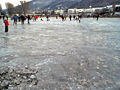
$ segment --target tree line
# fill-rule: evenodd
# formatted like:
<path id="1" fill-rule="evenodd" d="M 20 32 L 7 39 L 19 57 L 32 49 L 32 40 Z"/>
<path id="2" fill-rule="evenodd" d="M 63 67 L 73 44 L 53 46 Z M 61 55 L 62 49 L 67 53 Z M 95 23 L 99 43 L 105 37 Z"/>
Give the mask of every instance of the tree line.
<path id="1" fill-rule="evenodd" d="M 15 5 L 9 2 L 5 3 L 8 15 L 11 16 L 15 14 L 19 14 L 19 15 L 23 14 L 26 15 L 30 9 L 30 7 L 29 2 L 24 1 L 20 1 L 20 5 L 17 6 L 13 6 Z M 2 7 L 0 3 L 0 11 L 1 15 L 3 12 L 2 11 Z"/>

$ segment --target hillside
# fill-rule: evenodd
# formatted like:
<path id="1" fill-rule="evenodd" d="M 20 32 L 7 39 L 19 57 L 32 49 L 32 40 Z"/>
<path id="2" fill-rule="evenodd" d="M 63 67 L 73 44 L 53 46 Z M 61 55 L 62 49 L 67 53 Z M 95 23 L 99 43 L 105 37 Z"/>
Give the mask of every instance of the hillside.
<path id="1" fill-rule="evenodd" d="M 56 9 L 61 9 L 76 8 L 89 8 L 90 4 L 92 7 L 99 7 L 109 5 L 116 1 L 120 1 L 118 0 L 46 0 L 46 2 L 43 0 L 32 0 L 30 3 L 31 8 L 37 9 L 35 8 L 42 9 L 53 9 L 51 10 Z"/>
<path id="2" fill-rule="evenodd" d="M 79 3 L 76 3 L 71 6 L 70 8 L 89 8 L 89 6 L 96 7 L 100 7 L 112 4 L 115 2 L 120 1 L 118 0 L 83 0 Z"/>

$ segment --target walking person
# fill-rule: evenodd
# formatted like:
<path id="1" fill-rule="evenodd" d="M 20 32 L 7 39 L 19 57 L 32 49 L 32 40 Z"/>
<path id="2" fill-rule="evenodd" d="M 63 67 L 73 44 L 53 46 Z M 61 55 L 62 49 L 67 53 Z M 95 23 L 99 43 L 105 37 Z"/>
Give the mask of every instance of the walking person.
<path id="1" fill-rule="evenodd" d="M 22 14 L 21 17 L 21 23 L 24 24 L 25 18 Z"/>
<path id="2" fill-rule="evenodd" d="M 19 15 L 18 17 L 18 21 L 20 22 L 21 21 L 21 17 Z"/>
<path id="3" fill-rule="evenodd" d="M 62 17 L 62 21 L 64 21 L 64 16 L 62 14 L 61 19 Z"/>
<path id="4" fill-rule="evenodd" d="M 35 16 L 35 22 L 38 18 L 38 16 Z"/>
<path id="5" fill-rule="evenodd" d="M 35 21 L 35 16 L 33 14 L 32 19 L 33 17 L 33 21 Z"/>
<path id="6" fill-rule="evenodd" d="M 5 27 L 5 32 L 8 32 L 8 29 L 9 23 L 6 17 L 4 21 Z"/>
<path id="7" fill-rule="evenodd" d="M 74 15 L 73 17 L 75 21 L 76 16 Z"/>
<path id="8" fill-rule="evenodd" d="M 56 19 L 58 19 L 58 16 L 56 14 Z"/>
<path id="9" fill-rule="evenodd" d="M 64 20 L 66 20 L 67 16 L 65 14 L 64 16 Z"/>
<path id="10" fill-rule="evenodd" d="M 49 20 L 50 22 L 48 14 L 46 17 L 48 22 Z"/>
<path id="11" fill-rule="evenodd" d="M 27 17 L 28 20 L 28 24 L 30 24 L 30 20 L 31 18 L 29 14 Z"/>
<path id="12" fill-rule="evenodd" d="M 72 19 L 72 16 L 70 14 L 69 18 L 71 22 Z"/>
<path id="13" fill-rule="evenodd" d="M 80 15 L 78 15 L 79 24 L 81 21 L 82 16 Z"/>
<path id="14" fill-rule="evenodd" d="M 43 21 L 42 17 L 44 16 L 40 16 L 41 20 L 42 21 Z"/>
<path id="15" fill-rule="evenodd" d="M 99 14 L 96 15 L 97 20 L 97 22 L 99 18 Z"/>
<path id="16" fill-rule="evenodd" d="M 12 24 L 17 24 L 18 16 L 16 15 L 13 16 L 14 23 Z"/>

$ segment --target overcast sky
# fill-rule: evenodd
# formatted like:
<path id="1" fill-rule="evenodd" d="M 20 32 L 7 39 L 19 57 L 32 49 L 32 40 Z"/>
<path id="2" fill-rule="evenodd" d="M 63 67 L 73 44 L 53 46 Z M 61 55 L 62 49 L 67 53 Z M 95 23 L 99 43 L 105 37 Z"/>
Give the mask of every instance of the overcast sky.
<path id="1" fill-rule="evenodd" d="M 3 9 L 7 8 L 5 6 L 6 1 L 7 2 L 11 2 L 10 3 L 14 4 L 15 7 L 17 5 L 21 3 L 19 2 L 24 0 L 21 0 L 0 0 L 0 4 L 1 4 Z M 25 0 L 26 1 L 32 1 L 30 0 Z"/>

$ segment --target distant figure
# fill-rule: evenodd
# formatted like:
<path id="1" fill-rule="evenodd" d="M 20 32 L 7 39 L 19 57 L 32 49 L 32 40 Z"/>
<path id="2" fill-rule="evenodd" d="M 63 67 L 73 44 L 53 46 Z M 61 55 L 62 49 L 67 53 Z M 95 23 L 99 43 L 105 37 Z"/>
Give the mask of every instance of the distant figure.
<path id="1" fill-rule="evenodd" d="M 76 16 L 74 15 L 73 17 L 75 21 Z"/>
<path id="2" fill-rule="evenodd" d="M 80 15 L 78 15 L 79 24 L 81 21 L 82 16 Z"/>
<path id="3" fill-rule="evenodd" d="M 72 16 L 70 14 L 69 18 L 71 22 L 72 19 Z"/>
<path id="4" fill-rule="evenodd" d="M 8 29 L 9 23 L 6 17 L 4 21 L 5 27 L 5 32 L 8 32 Z"/>
<path id="5" fill-rule="evenodd" d="M 38 18 L 38 16 L 35 16 L 35 22 Z"/>
<path id="6" fill-rule="evenodd" d="M 64 21 L 64 16 L 62 14 L 61 19 L 62 17 L 62 21 Z"/>
<path id="7" fill-rule="evenodd" d="M 50 22 L 48 14 L 46 17 L 48 22 L 49 20 Z"/>
<path id="8" fill-rule="evenodd" d="M 31 18 L 29 14 L 27 17 L 28 20 L 28 24 L 30 24 L 30 20 Z"/>
<path id="9" fill-rule="evenodd" d="M 99 14 L 96 15 L 97 20 L 97 22 L 99 18 Z"/>
<path id="10" fill-rule="evenodd" d="M 24 24 L 25 18 L 22 14 L 21 17 L 21 23 Z"/>
<path id="11" fill-rule="evenodd" d="M 64 16 L 64 20 L 66 20 L 67 16 L 65 14 Z"/>
<path id="12" fill-rule="evenodd" d="M 21 21 L 21 17 L 19 15 L 18 19 L 19 23 Z"/>
<path id="13" fill-rule="evenodd" d="M 41 20 L 42 21 L 43 21 L 42 17 Z"/>
<path id="14" fill-rule="evenodd" d="M 56 14 L 56 19 L 58 19 L 58 16 Z"/>
<path id="15" fill-rule="evenodd" d="M 43 21 L 42 17 L 44 16 L 40 16 L 41 20 L 42 21 Z"/>
<path id="16" fill-rule="evenodd" d="M 16 15 L 13 16 L 14 24 L 18 24 L 17 23 L 18 16 Z"/>
<path id="17" fill-rule="evenodd" d="M 33 17 L 33 21 L 35 21 L 35 16 L 33 14 L 32 19 Z"/>
<path id="18" fill-rule="evenodd" d="M 78 15 L 77 17 L 76 15 L 75 20 L 77 20 L 78 22 L 79 18 Z"/>

